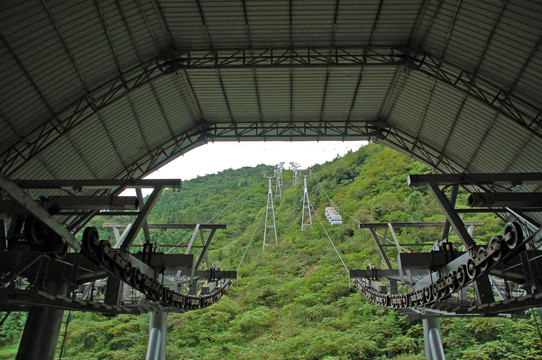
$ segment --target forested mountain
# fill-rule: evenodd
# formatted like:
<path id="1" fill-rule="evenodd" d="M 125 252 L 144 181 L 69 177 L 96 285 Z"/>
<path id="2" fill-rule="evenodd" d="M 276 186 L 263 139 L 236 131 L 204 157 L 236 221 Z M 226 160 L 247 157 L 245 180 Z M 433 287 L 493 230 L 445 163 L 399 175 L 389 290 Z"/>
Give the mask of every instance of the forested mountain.
<path id="1" fill-rule="evenodd" d="M 272 174 L 272 167 L 268 166 L 230 170 L 184 182 L 181 192 L 165 191 L 149 218 L 149 223 L 205 223 L 228 224 L 227 230 L 218 230 L 210 250 L 210 262 L 226 270 L 236 270 L 252 238 L 253 242 L 239 270 L 239 279 L 227 296 L 209 308 L 185 313 L 168 315 L 167 359 L 424 359 L 422 321 L 408 320 L 395 312 L 374 305 L 349 286 L 348 274 L 332 246 L 332 241 L 349 269 L 360 269 L 379 262 L 376 247 L 368 231 L 358 229 L 357 222 L 432 221 L 444 219 L 435 201 L 424 189 L 408 188 L 406 181 L 407 175 L 431 172 L 427 167 L 392 150 L 371 144 L 328 163 L 313 167 L 314 176 L 308 178 L 309 197 L 317 215 L 313 215 L 311 227 L 301 230 L 303 185 L 292 186 L 292 171 L 284 171 L 282 198 L 274 200 L 279 243 L 262 251 L 263 221 L 267 198 L 267 180 L 262 178 L 262 170 Z M 448 359 L 542 359 L 542 349 L 535 319 L 470 318 L 466 319 L 442 319 L 443 342 Z M 148 339 L 148 316 L 121 316 L 110 318 L 90 313 L 72 313 L 63 359 L 143 359 Z M 485 226 L 477 228 L 474 237 L 482 242 L 501 231 L 502 223 L 491 215 L 477 216 L 470 219 L 484 220 Z M 440 237 L 441 230 L 398 229 L 400 239 L 432 241 Z M 186 240 L 188 232 L 155 230 L 150 235 L 161 244 L 176 244 Z M 343 211 L 344 225 L 331 227 L 325 220 L 324 210 L 332 201 Z M 10 320 L 1 328 L 4 344 L 15 342 L 14 320 Z M 101 237 L 113 239 L 112 231 L 101 229 L 101 223 L 129 219 L 98 218 L 93 225 L 100 227 Z M 465 205 L 465 194 L 460 194 L 458 202 Z"/>

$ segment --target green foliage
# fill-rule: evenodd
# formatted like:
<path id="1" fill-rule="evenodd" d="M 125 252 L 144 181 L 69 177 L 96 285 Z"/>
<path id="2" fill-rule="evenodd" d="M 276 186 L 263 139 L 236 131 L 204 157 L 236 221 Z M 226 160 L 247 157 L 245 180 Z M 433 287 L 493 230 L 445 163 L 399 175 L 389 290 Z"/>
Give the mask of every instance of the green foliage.
<path id="1" fill-rule="evenodd" d="M 254 168 L 230 170 L 184 182 L 182 192 L 165 190 L 150 216 L 148 222 L 159 223 L 175 222 L 190 223 L 226 223 L 229 229 L 217 231 L 209 252 L 210 262 L 224 269 L 236 269 L 253 235 L 254 242 L 239 270 L 239 282 L 216 304 L 209 308 L 168 316 L 168 359 L 325 359 L 329 360 L 366 359 L 424 360 L 423 330 L 420 322 L 410 321 L 393 311 L 376 306 L 349 287 L 346 272 L 317 219 L 313 215 L 313 226 L 300 231 L 303 188 L 291 186 L 292 172 L 284 171 L 285 190 L 275 204 L 279 243 L 262 251 L 263 223 L 256 227 L 264 213 L 267 196 L 267 181 L 261 179 L 261 172 L 272 168 L 261 165 Z M 389 149 L 372 144 L 328 163 L 314 167 L 315 177 L 308 178 L 310 201 L 349 269 L 362 268 L 378 262 L 378 253 L 369 233 L 358 229 L 356 221 L 343 214 L 344 224 L 333 228 L 325 221 L 324 210 L 331 200 L 352 217 L 363 222 L 416 221 L 435 221 L 444 219 L 437 204 L 424 188 L 409 188 L 406 183 L 406 175 L 429 173 L 428 167 Z M 448 359 L 542 359 L 542 348 L 532 319 L 520 320 L 478 318 L 474 319 L 447 319 L 442 322 L 443 340 Z M 65 359 L 144 359 L 148 338 L 148 316 L 121 316 L 110 318 L 88 313 L 76 313 L 70 325 Z M 396 229 L 401 242 L 431 242 L 441 237 L 441 229 Z M 150 235 L 161 244 L 176 244 L 187 239 L 191 232 L 153 230 Z M 475 237 L 485 240 L 502 230 L 502 223 L 492 216 L 484 215 L 484 227 L 475 228 Z M 2 327 L 0 338 L 3 345 L 15 342 L 19 334 L 9 332 L 17 325 L 16 320 Z M 95 227 L 107 222 L 130 220 L 103 218 L 93 220 Z M 100 236 L 112 239 L 112 231 L 100 229 Z M 466 194 L 460 193 L 457 204 L 465 204 Z M 479 219 L 469 215 L 466 219 Z"/>
<path id="2" fill-rule="evenodd" d="M 26 313 L 20 312 L 11 312 L 5 321 L 0 328 L 0 348 L 3 348 L 13 344 L 18 341 L 25 323 L 26 319 Z M 3 319 L 8 313 L 2 312 L 0 315 L 0 319 Z"/>

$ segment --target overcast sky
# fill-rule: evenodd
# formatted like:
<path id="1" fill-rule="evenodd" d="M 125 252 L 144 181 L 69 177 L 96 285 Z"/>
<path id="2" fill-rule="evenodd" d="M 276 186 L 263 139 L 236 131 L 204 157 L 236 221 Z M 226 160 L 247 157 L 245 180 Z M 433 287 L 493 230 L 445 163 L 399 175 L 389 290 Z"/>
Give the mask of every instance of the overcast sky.
<path id="1" fill-rule="evenodd" d="M 148 176 L 147 178 L 179 178 L 183 180 L 189 180 L 199 176 L 216 173 L 226 169 L 236 169 L 246 166 L 254 166 L 260 164 L 275 165 L 281 162 L 285 162 L 285 168 L 289 169 L 289 163 L 294 162 L 300 164 L 302 170 L 316 164 L 320 164 L 332 160 L 338 155 L 342 156 L 350 150 L 356 150 L 367 143 L 366 141 L 348 141 L 344 142 L 328 141 L 314 142 L 310 141 L 296 142 L 274 142 L 225 142 L 211 143 L 198 147 L 179 157 Z"/>

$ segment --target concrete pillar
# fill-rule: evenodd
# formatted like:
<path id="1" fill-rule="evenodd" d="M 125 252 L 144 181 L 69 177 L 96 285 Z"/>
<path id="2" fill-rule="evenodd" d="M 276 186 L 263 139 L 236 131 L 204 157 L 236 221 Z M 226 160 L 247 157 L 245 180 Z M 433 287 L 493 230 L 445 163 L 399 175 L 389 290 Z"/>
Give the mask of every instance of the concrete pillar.
<path id="1" fill-rule="evenodd" d="M 35 306 L 30 309 L 25 325 L 16 359 L 19 360 L 53 360 L 55 355 L 58 340 L 62 325 L 64 310 Z M 55 281 L 48 281 L 46 285 L 46 291 L 52 294 L 60 294 L 65 295 L 67 290 L 66 284 L 62 285 Z"/>
<path id="2" fill-rule="evenodd" d="M 167 313 L 160 310 L 150 312 L 149 340 L 148 348 L 147 353 L 146 360 L 166 360 L 166 349 L 167 327 Z"/>
<path id="3" fill-rule="evenodd" d="M 426 358 L 428 360 L 446 360 L 442 344 L 440 333 L 440 318 L 428 318 L 423 320 L 424 337 Z"/>

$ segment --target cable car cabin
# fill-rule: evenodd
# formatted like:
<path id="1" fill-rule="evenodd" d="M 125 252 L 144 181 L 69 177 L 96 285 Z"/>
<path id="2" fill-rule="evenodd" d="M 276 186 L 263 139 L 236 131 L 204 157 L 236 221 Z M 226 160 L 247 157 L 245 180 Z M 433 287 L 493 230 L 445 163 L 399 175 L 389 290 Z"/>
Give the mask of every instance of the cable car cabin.
<path id="1" fill-rule="evenodd" d="M 326 217 L 328 221 L 332 226 L 335 225 L 341 225 L 343 220 L 340 214 L 332 207 L 326 207 L 325 212 Z"/>

